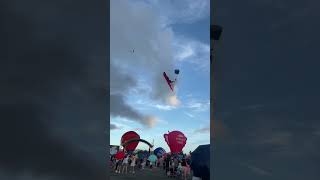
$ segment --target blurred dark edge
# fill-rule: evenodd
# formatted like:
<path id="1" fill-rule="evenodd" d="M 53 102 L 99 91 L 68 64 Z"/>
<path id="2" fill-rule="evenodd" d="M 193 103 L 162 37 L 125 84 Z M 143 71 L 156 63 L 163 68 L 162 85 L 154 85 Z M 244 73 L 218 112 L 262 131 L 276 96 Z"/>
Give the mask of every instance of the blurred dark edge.
<path id="1" fill-rule="evenodd" d="M 215 14 L 214 10 L 215 8 L 215 4 L 216 0 L 212 0 L 214 1 L 210 1 L 210 44 L 210 180 L 213 180 L 214 178 L 214 127 L 213 129 L 214 121 L 214 100 L 213 102 L 214 96 L 214 79 L 213 75 L 214 75 L 213 69 L 214 69 L 213 65 L 212 54 L 211 55 L 212 51 L 211 49 L 215 46 L 214 45 L 211 39 L 212 35 L 211 28 L 215 23 L 215 19 L 214 14 Z"/>
<path id="2" fill-rule="evenodd" d="M 106 153 L 106 159 L 109 160 L 109 154 L 110 136 L 110 1 L 106 1 L 106 24 L 106 51 L 107 65 L 106 67 L 107 75 L 106 79 L 108 91 L 107 98 L 107 107 L 106 112 L 107 116 L 106 123 L 106 148 L 108 153 Z M 107 179 L 110 179 L 109 161 L 106 161 L 107 167 L 107 171 L 106 176 L 107 174 Z"/>
<path id="3" fill-rule="evenodd" d="M 53 2 L 53 1 L 44 2 L 44 1 L 33 0 L 28 2 L 28 6 L 31 6 L 36 9 L 42 9 L 45 5 L 45 7 L 52 6 L 53 11 L 56 3 L 60 5 L 64 3 L 70 6 L 70 4 L 74 4 L 72 7 L 72 12 L 65 18 L 73 19 L 77 20 L 76 25 L 80 24 L 80 27 L 86 28 L 87 24 L 81 24 L 83 18 L 90 19 L 91 22 L 98 24 L 96 25 L 94 24 L 90 32 L 94 31 L 101 36 L 101 41 L 105 41 L 99 44 L 105 47 L 100 47 L 96 50 L 99 58 L 105 58 L 105 61 L 99 61 L 101 67 L 106 67 L 104 68 L 100 68 L 100 70 L 104 69 L 106 71 L 101 73 L 107 76 L 103 77 L 106 83 L 105 87 L 109 89 L 109 68 L 110 64 L 109 58 L 110 51 L 109 53 L 110 31 L 109 27 L 110 23 L 110 1 L 100 0 L 99 2 L 95 1 L 81 1 L 72 1 L 64 0 L 68 3 L 61 1 L 57 1 Z M 101 109 L 105 109 L 100 113 L 105 115 L 106 119 L 99 125 L 106 128 L 105 135 L 106 133 L 105 139 L 105 143 L 106 151 L 109 146 L 110 127 L 109 112 L 109 104 L 110 95 L 109 90 L 107 90 L 106 97 L 106 102 Z M 6 21 L 9 25 L 10 23 L 7 17 L 6 6 L 11 1 L 10 5 L 14 4 L 21 9 L 20 1 L 13 0 L 13 1 L 9 0 L 5 0 L 0 2 L 0 22 Z M 7 58 L 7 49 L 8 44 L 7 39 L 0 39 L 0 61 L 2 61 L 0 67 L 2 63 L 5 65 L 10 64 L 11 65 L 16 62 L 9 62 L 9 59 L 13 59 L 11 57 Z M 83 11 L 84 4 L 88 4 L 88 7 L 92 8 L 91 11 L 96 8 L 96 11 L 100 11 L 104 10 L 104 12 L 99 12 L 95 13 L 103 16 L 96 19 L 96 16 L 88 16 L 88 14 L 83 14 L 78 17 L 74 17 L 79 14 L 74 13 Z M 4 71 L 5 66 L 4 65 L 1 69 L 0 88 L 12 86 L 10 81 L 7 80 L 5 76 L 12 72 L 7 73 L 6 75 L 7 71 Z M 10 98 L 14 99 L 18 97 L 9 97 L 5 94 L 0 96 L 1 108 L 5 107 L 4 110 L 6 109 L 6 100 Z M 106 176 L 108 180 L 109 174 L 107 163 L 108 158 L 107 153 L 97 155 L 102 157 L 100 158 L 105 158 L 105 168 L 103 167 L 106 171 Z M 41 161 L 41 163 L 47 163 L 42 165 L 49 165 L 46 167 L 41 167 L 40 170 L 51 171 L 55 170 L 44 169 L 48 167 L 55 168 L 57 167 L 52 166 L 50 162 Z M 7 122 L 4 119 L 6 116 L 0 113 L 0 126 Z M 11 12 L 10 16 L 14 16 L 12 18 L 13 23 L 18 23 L 15 16 L 19 17 L 22 15 L 15 14 Z M 20 33 L 21 34 L 29 34 L 28 29 L 17 29 Z M 2 138 L 6 140 L 9 139 L 9 140 L 4 142 L 4 146 L 7 143 L 11 143 L 9 137 L 2 137 L 0 138 L 2 141 Z M 56 44 L 63 44 L 64 39 L 56 39 Z M 15 136 L 24 135 L 22 134 L 26 132 L 10 132 L 15 134 Z M 31 47 L 23 47 L 26 49 L 18 49 L 23 52 L 29 53 L 27 49 Z M 81 39 L 76 39 L 77 43 L 85 43 L 88 41 L 81 41 Z M 41 65 L 36 65 L 46 68 L 49 66 L 47 65 L 42 65 L 46 63 L 41 63 Z M 6 171 L 1 164 L 0 171 Z M 42 52 L 39 49 L 38 55 L 40 58 Z M 0 27 L 5 29 L 0 33 L 7 31 L 6 27 Z M 40 125 L 35 124 L 31 124 L 36 128 Z M 19 157 L 27 156 L 24 152 Z M 9 42 L 11 47 L 14 46 L 13 42 Z M 103 27 L 103 29 L 95 29 L 95 27 Z M 77 28 L 72 29 L 76 34 Z M 59 67 L 64 71 L 67 70 L 63 67 Z M 24 23 L 23 21 L 19 21 L 20 25 Z M 37 49 L 33 49 L 32 53 L 34 53 Z M 42 19 L 41 14 L 37 15 Z M 37 112 L 38 115 L 44 112 Z M 56 92 L 57 94 L 59 93 L 63 94 L 63 92 Z M 17 65 L 20 69 L 21 64 Z M 20 136 L 19 138 L 21 139 L 25 138 Z M 10 166 L 15 166 L 14 164 L 10 164 Z M 81 3 L 80 7 L 76 6 Z M 73 66 L 77 67 L 78 63 Z M 104 27 L 100 25 L 105 24 Z M 33 34 L 39 32 L 32 32 Z M 22 74 L 18 76 L 25 76 Z M 21 90 L 23 94 L 23 87 Z M 11 147 L 4 147 L 8 149 Z M 0 151 L 2 154 L 3 152 L 1 149 Z M 22 8 L 28 8 L 27 6 Z M 63 31 L 58 33 L 64 33 Z M 29 62 L 23 62 L 27 64 Z M 24 77 L 18 77 L 22 79 Z M 22 111 L 28 111 L 27 109 Z M 4 135 L 1 132 L 0 135 Z M 0 180 L 2 175 L 0 174 Z M 29 123 L 27 122 L 21 122 L 24 123 Z M 19 167 L 20 168 L 26 168 L 24 167 Z M 59 48 L 64 48 L 63 46 Z M 22 59 L 20 56 L 18 58 Z M 9 163 L 14 163 L 13 161 Z M 80 174 L 84 172 L 79 172 Z M 81 28 L 78 29 L 81 31 Z M 71 7 L 67 7 L 67 9 Z M 50 19 L 47 20 L 50 21 Z M 23 27 L 23 25 L 20 26 Z M 17 126 L 16 125 L 11 126 Z M 87 165 L 90 166 L 90 164 Z M 37 176 L 37 174 L 34 175 Z M 65 23 L 60 23 L 63 24 Z M 22 84 L 24 83 L 19 83 Z M 26 102 L 29 103 L 31 102 Z M 27 159 L 30 157 L 26 158 Z"/>

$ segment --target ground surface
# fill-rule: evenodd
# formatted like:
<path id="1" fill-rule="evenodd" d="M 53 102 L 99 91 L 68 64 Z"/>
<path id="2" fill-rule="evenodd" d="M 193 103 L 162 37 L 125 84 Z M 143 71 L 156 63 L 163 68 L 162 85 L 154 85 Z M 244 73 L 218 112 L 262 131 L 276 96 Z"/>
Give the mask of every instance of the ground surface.
<path id="1" fill-rule="evenodd" d="M 115 172 L 111 172 L 110 175 L 110 180 L 175 180 L 182 179 L 180 178 L 170 178 L 166 176 L 165 171 L 159 168 L 155 168 L 151 169 L 147 168 L 148 169 L 140 170 L 136 170 L 134 174 L 128 172 L 128 174 L 116 174 Z"/>

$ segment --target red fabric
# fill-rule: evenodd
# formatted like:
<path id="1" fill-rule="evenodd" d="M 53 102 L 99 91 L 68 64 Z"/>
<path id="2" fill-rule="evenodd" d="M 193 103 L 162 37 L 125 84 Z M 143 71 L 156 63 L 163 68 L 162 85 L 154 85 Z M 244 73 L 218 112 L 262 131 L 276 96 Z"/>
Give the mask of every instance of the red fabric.
<path id="1" fill-rule="evenodd" d="M 115 156 L 116 159 L 119 160 L 124 159 L 125 155 L 126 154 L 122 151 L 121 151 L 117 152 L 117 154 Z"/>
<path id="2" fill-rule="evenodd" d="M 130 131 L 126 132 L 122 137 L 121 140 L 121 144 L 123 144 L 130 140 L 135 139 L 140 139 L 140 137 L 136 132 L 132 131 Z M 138 145 L 139 143 L 139 141 L 135 142 L 133 142 L 129 144 L 125 147 L 124 147 L 126 151 L 134 151 Z"/>
<path id="3" fill-rule="evenodd" d="M 169 134 L 164 134 L 165 141 L 166 141 L 170 149 L 171 153 L 177 153 L 181 152 L 184 147 L 186 143 L 187 139 L 183 133 L 179 131 L 171 131 L 173 132 L 169 132 Z"/>

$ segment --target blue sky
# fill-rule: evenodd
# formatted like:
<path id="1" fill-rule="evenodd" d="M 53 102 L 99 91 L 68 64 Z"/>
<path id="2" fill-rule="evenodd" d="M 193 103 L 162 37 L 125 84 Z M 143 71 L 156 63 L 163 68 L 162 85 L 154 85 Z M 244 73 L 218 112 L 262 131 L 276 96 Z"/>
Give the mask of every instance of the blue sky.
<path id="1" fill-rule="evenodd" d="M 111 112 L 110 121 L 111 125 L 110 138 L 110 144 L 119 145 L 121 136 L 127 131 L 134 130 L 144 139 L 150 142 L 154 141 L 156 147 L 162 147 L 168 151 L 169 149 L 162 135 L 168 131 L 178 130 L 184 133 L 188 139 L 184 151 L 194 150 L 198 145 L 210 143 L 210 116 L 209 107 L 210 100 L 209 33 L 210 14 L 209 9 L 209 1 L 161 1 L 142 1 L 112 0 L 111 5 L 111 69 L 110 80 Z M 176 94 L 170 91 L 162 76 L 162 72 L 166 71 L 170 76 L 176 68 L 180 69 Z M 137 148 L 146 149 L 146 145 L 141 142 Z M 135 48 L 135 53 L 129 52 Z"/>

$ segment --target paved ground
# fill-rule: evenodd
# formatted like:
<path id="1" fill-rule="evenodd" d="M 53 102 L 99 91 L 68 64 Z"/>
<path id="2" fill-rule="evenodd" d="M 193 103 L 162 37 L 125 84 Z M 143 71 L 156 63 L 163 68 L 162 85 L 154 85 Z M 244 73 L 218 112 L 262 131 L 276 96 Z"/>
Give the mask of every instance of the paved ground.
<path id="1" fill-rule="evenodd" d="M 111 180 L 178 180 L 182 178 L 168 178 L 165 174 L 164 170 L 163 170 L 159 168 L 155 168 L 151 169 L 147 168 L 148 169 L 140 170 L 136 170 L 135 174 L 130 173 L 126 174 L 116 174 L 115 172 L 111 172 L 110 179 Z"/>

